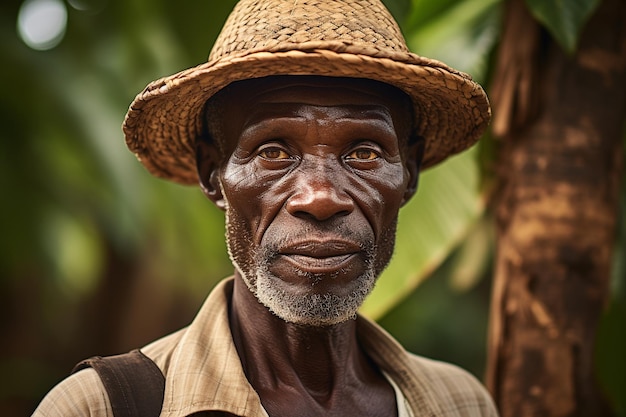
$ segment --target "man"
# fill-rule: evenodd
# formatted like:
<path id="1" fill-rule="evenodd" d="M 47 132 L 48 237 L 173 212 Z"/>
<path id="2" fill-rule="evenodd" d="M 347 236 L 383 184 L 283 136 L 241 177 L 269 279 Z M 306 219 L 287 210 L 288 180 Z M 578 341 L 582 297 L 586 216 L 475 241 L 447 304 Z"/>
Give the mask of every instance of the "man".
<path id="1" fill-rule="evenodd" d="M 166 376 L 161 415 L 319 416 L 496 416 L 495 407 L 475 378 L 455 367 L 409 354 L 377 325 L 357 315 L 357 310 L 392 256 L 398 210 L 415 194 L 420 171 L 473 144 L 489 122 L 489 107 L 484 91 L 467 76 L 442 64 L 409 53 L 396 24 L 379 0 L 306 1 L 242 0 L 235 8 L 216 43 L 207 63 L 152 83 L 134 101 L 123 124 L 128 146 L 153 174 L 182 183 L 199 183 L 205 195 L 226 213 L 227 245 L 235 268 L 234 276 L 217 285 L 190 326 L 141 349 Z M 111 400 L 98 374 L 91 368 L 73 374 L 50 392 L 34 414 L 38 416 L 112 416 Z"/>

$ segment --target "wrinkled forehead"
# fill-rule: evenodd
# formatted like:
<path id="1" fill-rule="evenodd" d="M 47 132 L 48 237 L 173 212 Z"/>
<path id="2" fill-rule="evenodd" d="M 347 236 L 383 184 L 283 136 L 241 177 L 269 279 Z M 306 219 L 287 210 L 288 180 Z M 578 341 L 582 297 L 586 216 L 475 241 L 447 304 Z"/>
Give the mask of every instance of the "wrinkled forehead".
<path id="1" fill-rule="evenodd" d="M 384 83 L 366 79 L 311 76 L 275 76 L 236 82 L 223 89 L 207 103 L 207 115 L 208 127 L 212 137 L 223 147 L 230 148 L 236 144 L 238 126 L 242 126 L 248 116 L 260 110 L 272 109 L 279 113 L 282 105 L 291 104 L 332 108 L 342 111 L 347 109 L 360 111 L 365 119 L 370 113 L 374 118 L 376 111 L 388 113 L 391 117 L 399 138 L 408 137 L 414 124 L 412 104 L 408 96 L 399 89 Z"/>

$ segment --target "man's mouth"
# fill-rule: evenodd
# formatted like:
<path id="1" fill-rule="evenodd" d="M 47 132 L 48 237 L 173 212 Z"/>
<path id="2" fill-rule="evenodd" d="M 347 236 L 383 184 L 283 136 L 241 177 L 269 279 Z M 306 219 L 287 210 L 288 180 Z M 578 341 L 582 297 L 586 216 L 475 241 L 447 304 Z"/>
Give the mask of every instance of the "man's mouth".
<path id="1" fill-rule="evenodd" d="M 341 240 L 309 240 L 302 241 L 283 247 L 279 250 L 279 256 L 288 261 L 298 269 L 304 272 L 316 274 L 326 274 L 335 272 L 348 267 L 350 263 L 362 251 L 358 244 L 352 242 Z"/>

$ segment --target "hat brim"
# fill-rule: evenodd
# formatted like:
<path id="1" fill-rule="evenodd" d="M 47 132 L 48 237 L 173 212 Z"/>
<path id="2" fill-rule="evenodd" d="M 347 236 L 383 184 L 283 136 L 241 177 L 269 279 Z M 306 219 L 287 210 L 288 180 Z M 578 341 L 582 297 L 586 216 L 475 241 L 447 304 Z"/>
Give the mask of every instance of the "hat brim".
<path id="1" fill-rule="evenodd" d="M 393 85 L 407 93 L 413 101 L 419 134 L 425 139 L 425 151 L 421 169 L 430 167 L 474 144 L 491 120 L 489 102 L 483 89 L 466 74 L 449 68 L 445 64 L 410 53 L 390 56 L 372 56 L 343 45 L 342 49 L 316 48 L 267 52 L 259 51 L 203 64 L 151 83 L 135 98 L 127 114 L 123 125 L 127 146 L 150 172 L 156 176 L 184 184 L 197 184 L 195 140 L 202 134 L 205 102 L 228 84 L 236 81 L 275 75 L 310 75 L 372 79 Z"/>

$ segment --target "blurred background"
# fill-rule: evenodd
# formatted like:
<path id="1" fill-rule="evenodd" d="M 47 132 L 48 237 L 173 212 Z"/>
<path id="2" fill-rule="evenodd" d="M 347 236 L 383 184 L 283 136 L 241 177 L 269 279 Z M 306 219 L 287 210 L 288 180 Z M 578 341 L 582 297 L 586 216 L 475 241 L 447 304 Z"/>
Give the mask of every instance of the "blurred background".
<path id="1" fill-rule="evenodd" d="M 195 187 L 183 187 L 151 177 L 126 149 L 120 126 L 129 104 L 148 82 L 203 62 L 235 1 L 149 0 L 4 0 L 0 6 L 1 75 L 4 83 L 0 89 L 0 181 L 2 193 L 0 209 L 0 416 L 29 415 L 47 391 L 68 374 L 74 364 L 87 357 L 125 352 L 188 324 L 214 284 L 233 272 L 225 251 L 223 217 Z M 485 349 L 494 247 L 493 223 L 487 203 L 491 181 L 488 167 L 493 155 L 493 141 L 487 136 L 479 146 L 423 174 L 417 197 L 403 210 L 399 224 L 397 254 L 362 311 L 382 324 L 410 350 L 423 355 L 456 363 L 482 378 L 485 367 Z M 502 24 L 502 0 L 390 0 L 384 1 L 400 23 L 412 50 L 472 74 L 477 81 L 488 84 Z M 619 245 L 612 277 L 611 303 L 601 332 L 610 359 L 618 355 L 623 343 L 624 295 L 624 258 Z M 623 379 L 610 377 L 604 378 L 612 395 L 624 388 Z M 621 243 L 625 226 L 620 223 Z"/>

